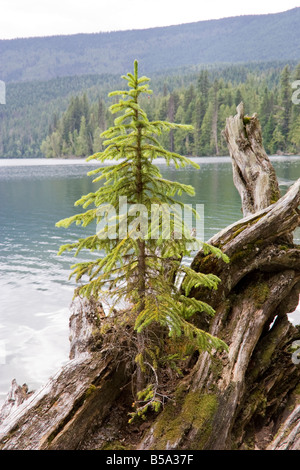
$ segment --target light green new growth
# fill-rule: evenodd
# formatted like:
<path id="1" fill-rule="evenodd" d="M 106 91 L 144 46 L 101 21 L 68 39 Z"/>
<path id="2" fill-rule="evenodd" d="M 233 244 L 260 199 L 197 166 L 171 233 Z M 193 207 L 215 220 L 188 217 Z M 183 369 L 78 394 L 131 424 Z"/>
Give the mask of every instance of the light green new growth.
<path id="1" fill-rule="evenodd" d="M 102 219 L 97 208 L 113 206 L 116 238 L 109 238 L 104 235 L 111 235 L 109 226 L 103 228 L 96 234 L 61 247 L 59 253 L 69 250 L 75 250 L 76 256 L 83 248 L 99 252 L 99 259 L 75 264 L 72 273 L 78 282 L 87 276 L 87 282 L 77 289 L 80 295 L 111 298 L 114 306 L 124 299 L 130 304 L 132 320 L 137 334 L 139 344 L 137 349 L 139 354 L 147 355 L 141 340 L 144 331 L 153 324 L 159 324 L 166 328 L 170 337 L 186 336 L 187 340 L 200 350 L 227 347 L 222 341 L 195 327 L 189 320 L 196 312 L 205 312 L 213 316 L 214 311 L 209 305 L 189 296 L 193 288 L 203 286 L 213 289 L 217 288 L 219 280 L 215 275 L 197 273 L 188 267 L 181 264 L 182 257 L 190 254 L 191 242 L 197 241 L 189 235 L 179 215 L 175 212 L 170 215 L 171 236 L 166 240 L 163 231 L 162 216 L 156 229 L 150 223 L 151 212 L 154 206 L 158 209 L 175 204 L 180 208 L 184 205 L 173 197 L 183 194 L 194 195 L 194 190 L 191 186 L 163 179 L 155 162 L 156 157 L 164 158 L 167 164 L 175 164 L 176 168 L 192 165 L 196 170 L 199 166 L 187 158 L 163 148 L 158 139 L 160 135 L 173 129 L 190 130 L 192 126 L 185 126 L 163 121 L 149 121 L 140 104 L 140 95 L 153 93 L 149 89 L 147 77 L 138 78 L 138 64 L 135 60 L 133 74 L 129 73 L 123 77 L 127 82 L 129 90 L 110 92 L 111 97 L 120 96 L 119 101 L 110 107 L 110 111 L 117 116 L 112 127 L 102 133 L 104 151 L 92 155 L 88 160 L 94 159 L 106 164 L 88 173 L 95 176 L 94 182 L 105 182 L 94 192 L 81 197 L 75 204 L 87 208 L 92 205 L 92 209 L 56 223 L 60 227 L 68 227 L 73 223 L 86 226 L 95 220 L 98 224 Z M 147 208 L 148 216 L 146 233 L 141 230 L 142 219 L 128 213 L 127 218 L 127 229 L 124 233 L 124 217 L 119 202 L 122 197 L 127 199 L 127 205 L 142 204 Z M 226 257 L 216 247 L 211 247 L 211 253 L 227 261 Z M 183 277 L 182 290 L 173 280 Z M 180 230 L 182 234 L 182 239 L 176 239 L 173 235 Z M 209 245 L 205 244 L 205 250 L 210 251 Z"/>

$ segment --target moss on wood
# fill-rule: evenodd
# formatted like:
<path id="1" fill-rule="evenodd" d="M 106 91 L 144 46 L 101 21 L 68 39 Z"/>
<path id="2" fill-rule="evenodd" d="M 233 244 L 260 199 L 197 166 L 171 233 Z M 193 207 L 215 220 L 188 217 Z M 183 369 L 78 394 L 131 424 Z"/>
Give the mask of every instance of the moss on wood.
<path id="1" fill-rule="evenodd" d="M 212 425 L 212 421 L 216 411 L 218 404 L 217 398 L 215 394 L 200 394 L 197 392 L 190 392 L 183 398 L 183 390 L 179 389 L 175 403 L 169 403 L 159 418 L 155 426 L 154 433 L 156 440 L 155 449 L 180 448 L 181 446 L 180 442 L 184 441 L 184 437 L 188 432 L 189 436 L 189 449 L 194 450 L 203 449 L 205 444 L 210 436 Z"/>

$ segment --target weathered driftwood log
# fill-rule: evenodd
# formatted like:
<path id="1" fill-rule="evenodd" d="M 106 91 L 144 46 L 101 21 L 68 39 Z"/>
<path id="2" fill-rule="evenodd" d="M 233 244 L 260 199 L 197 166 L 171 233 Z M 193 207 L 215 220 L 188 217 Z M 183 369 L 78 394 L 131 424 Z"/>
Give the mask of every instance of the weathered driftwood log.
<path id="1" fill-rule="evenodd" d="M 257 116 L 244 118 L 242 103 L 237 109 L 237 116 L 228 119 L 225 132 L 232 160 L 234 180 L 241 196 L 245 218 L 225 229 L 208 242 L 219 247 L 230 257 L 230 264 L 226 265 L 221 261 L 199 252 L 191 265 L 196 271 L 216 273 L 222 281 L 219 288 L 213 293 L 200 290 L 192 294 L 212 304 L 216 311 L 213 321 L 207 320 L 207 325 L 200 317 L 194 321 L 226 341 L 229 346 L 229 353 L 217 355 L 201 354 L 191 373 L 176 389 L 175 402 L 167 406 L 140 444 L 139 449 L 167 448 L 204 449 L 218 449 L 265 448 L 269 445 L 285 419 L 284 433 L 290 422 L 293 427 L 290 433 L 293 442 L 291 448 L 299 448 L 299 440 L 294 439 L 294 433 L 299 430 L 299 412 L 286 418 L 287 410 L 300 402 L 300 368 L 292 362 L 291 344 L 300 337 L 299 329 L 294 327 L 288 320 L 287 314 L 296 308 L 299 300 L 300 282 L 300 249 L 292 243 L 292 232 L 299 225 L 300 181 L 299 179 L 281 199 L 274 170 L 262 147 L 261 131 Z M 279 449 L 281 444 L 276 441 L 272 446 Z"/>
<path id="2" fill-rule="evenodd" d="M 99 325 L 103 312 L 101 304 L 96 302 L 77 299 L 73 305 L 70 320 L 70 361 L 42 387 L 34 393 L 28 395 L 8 411 L 7 406 L 15 394 L 10 393 L 7 400 L 2 409 L 5 413 L 0 424 L 0 449 L 23 449 L 27 450 L 62 449 L 72 450 L 82 448 L 83 442 L 89 441 L 95 422 L 101 430 L 101 425 L 111 413 L 112 405 L 117 410 L 124 406 L 122 400 L 116 405 L 114 400 L 119 399 L 123 387 L 127 385 L 131 378 L 130 362 L 125 360 L 120 353 L 121 345 L 105 346 L 99 333 Z M 103 433 L 99 432 L 92 442 L 92 448 L 102 447 L 111 438 L 109 430 L 105 429 Z M 14 384 L 14 390 L 18 387 Z"/>
<path id="3" fill-rule="evenodd" d="M 214 273 L 222 279 L 219 288 L 213 292 L 200 289 L 192 295 L 211 304 L 216 312 L 212 320 L 200 314 L 193 319 L 196 324 L 227 342 L 230 351 L 211 355 L 204 353 L 191 357 L 184 371 L 184 378 L 168 384 L 170 400 L 159 414 L 151 413 L 147 422 L 127 425 L 132 400 L 131 383 L 135 372 L 134 347 L 131 343 L 132 332 L 123 327 L 122 335 L 114 339 L 114 327 L 102 337 L 98 330 L 103 312 L 97 302 L 79 304 L 71 316 L 71 359 L 49 383 L 10 411 L 6 407 L 5 418 L 0 427 L 0 444 L 2 449 L 114 449 L 122 448 L 153 449 L 300 449 L 299 433 L 300 366 L 292 361 L 292 344 L 300 338 L 300 331 L 289 322 L 287 314 L 295 309 L 299 301 L 300 281 L 300 248 L 293 243 L 292 232 L 299 225 L 300 179 L 295 183 L 284 196 L 280 197 L 275 173 L 262 145 L 260 126 L 256 115 L 245 118 L 240 104 L 236 116 L 227 120 L 225 134 L 232 159 L 234 181 L 241 195 L 244 218 L 213 237 L 210 243 L 221 248 L 230 258 L 229 265 L 200 251 L 193 260 L 192 267 L 197 271 Z"/>
<path id="4" fill-rule="evenodd" d="M 242 202 L 242 207 L 244 216 L 254 213 L 268 206 L 269 204 L 278 200 L 280 196 L 279 187 L 274 169 L 269 160 L 262 144 L 262 138 L 260 124 L 256 113 L 251 118 L 244 115 L 244 107 L 242 102 L 237 108 L 237 114 L 233 117 L 227 119 L 226 126 L 224 133 L 232 159 L 233 173 L 233 180 L 240 194 Z"/>
<path id="5" fill-rule="evenodd" d="M 11 388 L 8 393 L 5 401 L 0 411 L 0 424 L 18 407 L 26 400 L 31 396 L 33 392 L 29 392 L 27 384 L 24 384 L 20 387 L 14 378 L 11 385 Z"/>
<path id="6" fill-rule="evenodd" d="M 292 413 L 290 413 L 288 417 L 281 427 L 275 438 L 271 444 L 267 448 L 267 450 L 300 450 L 300 405 L 297 405 L 294 409 Z"/>

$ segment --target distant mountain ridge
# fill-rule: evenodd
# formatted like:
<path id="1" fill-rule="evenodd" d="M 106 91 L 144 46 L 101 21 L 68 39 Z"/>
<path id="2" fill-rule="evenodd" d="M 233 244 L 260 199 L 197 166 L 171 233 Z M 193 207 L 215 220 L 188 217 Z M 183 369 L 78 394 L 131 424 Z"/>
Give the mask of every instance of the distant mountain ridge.
<path id="1" fill-rule="evenodd" d="M 231 63 L 282 60 L 300 60 L 300 7 L 280 13 L 263 15 L 249 15 L 191 23 L 173 26 L 105 33 L 83 34 L 22 39 L 0 40 L 0 79 L 9 82 L 16 82 L 34 80 L 47 80 L 57 77 L 90 74 L 124 74 L 131 68 L 134 59 L 138 59 L 147 74 L 177 67 L 200 64 Z"/>

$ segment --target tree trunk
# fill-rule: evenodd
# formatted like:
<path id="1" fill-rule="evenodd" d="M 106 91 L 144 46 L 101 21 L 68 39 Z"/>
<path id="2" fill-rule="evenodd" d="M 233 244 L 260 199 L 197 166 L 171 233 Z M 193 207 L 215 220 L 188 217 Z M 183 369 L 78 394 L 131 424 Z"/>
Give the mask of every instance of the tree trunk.
<path id="1" fill-rule="evenodd" d="M 212 126 L 212 132 L 214 143 L 216 156 L 220 155 L 219 154 L 218 135 L 218 111 L 219 107 L 218 100 L 218 84 L 219 83 L 215 82 L 214 87 L 213 109 Z"/>
<path id="2" fill-rule="evenodd" d="M 232 160 L 234 183 L 240 194 L 242 202 L 243 215 L 246 216 L 265 208 L 272 203 L 276 202 L 280 196 L 279 188 L 275 172 L 267 156 L 262 144 L 262 138 L 260 125 L 256 113 L 250 118 L 244 116 L 244 107 L 242 102 L 237 108 L 237 114 L 233 117 L 227 118 L 226 127 L 224 133 Z"/>
<path id="3" fill-rule="evenodd" d="M 15 394 L 11 393 L 2 413 L 3 422 L 0 426 L 1 449 L 189 449 L 300 449 L 300 365 L 293 358 L 295 341 L 300 340 L 300 330 L 289 322 L 288 313 L 294 311 L 299 302 L 300 280 L 300 248 L 293 243 L 292 235 L 295 228 L 299 226 L 300 178 L 281 198 L 274 170 L 263 148 L 258 116 L 245 117 L 241 103 L 237 109 L 237 115 L 227 120 L 225 133 L 232 161 L 234 181 L 240 193 L 244 218 L 215 235 L 209 243 L 222 249 L 230 258 L 229 264 L 200 251 L 191 264 L 197 272 L 214 273 L 221 279 L 219 288 L 212 292 L 202 288 L 190 294 L 213 305 L 216 313 L 212 320 L 200 314 L 193 319 L 195 324 L 226 341 L 229 347 L 229 352 L 202 353 L 189 358 L 183 370 L 185 376 L 177 381 L 161 413 L 151 413 L 146 423 L 127 424 L 132 400 L 131 384 L 137 370 L 132 351 L 132 330 L 127 335 L 125 326 L 122 341 L 114 342 L 114 326 L 103 334 L 98 333 L 103 313 L 99 303 L 81 303 L 74 311 L 70 322 L 72 337 L 70 362 L 40 390 L 28 396 L 25 386 L 21 405 L 13 404 Z"/>

